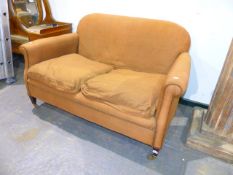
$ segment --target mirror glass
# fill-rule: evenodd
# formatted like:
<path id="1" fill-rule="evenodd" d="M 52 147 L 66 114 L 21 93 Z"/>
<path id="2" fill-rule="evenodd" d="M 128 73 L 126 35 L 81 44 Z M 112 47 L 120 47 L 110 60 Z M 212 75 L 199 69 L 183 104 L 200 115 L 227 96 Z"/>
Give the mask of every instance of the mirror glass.
<path id="1" fill-rule="evenodd" d="M 17 13 L 17 16 L 20 20 L 22 24 L 26 27 L 30 27 L 34 25 L 38 24 L 38 17 L 39 15 L 37 1 L 35 0 L 13 0 L 13 4 L 12 2 L 16 15 Z"/>

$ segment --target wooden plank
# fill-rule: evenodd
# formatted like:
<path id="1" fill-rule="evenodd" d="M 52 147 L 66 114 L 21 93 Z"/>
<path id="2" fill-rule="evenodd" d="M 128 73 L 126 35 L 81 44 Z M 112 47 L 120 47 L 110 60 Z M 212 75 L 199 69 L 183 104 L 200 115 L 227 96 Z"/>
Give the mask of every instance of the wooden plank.
<path id="1" fill-rule="evenodd" d="M 218 135 L 222 137 L 224 137 L 228 140 L 233 140 L 232 135 L 233 137 L 233 40 L 232 40 L 228 54 L 221 73 L 213 96 L 206 116 L 205 119 L 205 124 L 210 128 L 211 132 L 213 132 Z"/>

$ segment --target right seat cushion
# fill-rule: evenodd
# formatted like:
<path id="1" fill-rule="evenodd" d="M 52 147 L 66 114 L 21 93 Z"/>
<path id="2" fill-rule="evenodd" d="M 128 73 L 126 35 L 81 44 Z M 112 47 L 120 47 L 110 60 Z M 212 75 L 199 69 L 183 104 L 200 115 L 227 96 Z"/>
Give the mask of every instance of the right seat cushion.
<path id="1" fill-rule="evenodd" d="M 36 64 L 29 68 L 28 73 L 28 78 L 42 83 L 47 86 L 67 93 L 76 93 L 80 91 L 81 84 L 85 81 L 97 75 L 105 73 L 111 71 L 114 67 L 99 62 L 90 60 L 78 54 L 70 54 L 55 58 Z"/>
<path id="2" fill-rule="evenodd" d="M 84 83 L 81 87 L 81 91 L 85 97 L 102 102 L 114 108 L 123 112 L 127 112 L 133 115 L 143 117 L 150 117 L 154 115 L 156 108 L 158 104 L 158 99 L 165 80 L 166 76 L 162 74 L 154 74 L 150 73 L 136 72 L 131 70 L 123 69 L 118 69 L 110 72 L 106 74 L 100 75 L 90 79 Z"/>

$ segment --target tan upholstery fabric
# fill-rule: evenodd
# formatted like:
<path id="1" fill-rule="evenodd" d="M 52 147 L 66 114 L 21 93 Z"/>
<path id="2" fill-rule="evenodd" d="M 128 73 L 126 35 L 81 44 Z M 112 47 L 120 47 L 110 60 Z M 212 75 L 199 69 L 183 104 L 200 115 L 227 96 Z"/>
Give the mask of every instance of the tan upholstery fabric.
<path id="1" fill-rule="evenodd" d="M 124 111 L 119 111 L 118 109 L 114 108 L 111 106 L 106 104 L 99 100 L 97 100 L 93 98 L 89 98 L 85 97 L 82 93 L 78 93 L 75 97 L 75 100 L 81 104 L 82 104 L 98 111 L 114 116 L 117 118 L 124 120 L 149 129 L 153 130 L 155 126 L 155 118 L 153 117 L 149 117 L 147 118 L 142 116 L 136 117 L 136 116 Z"/>
<path id="2" fill-rule="evenodd" d="M 180 26 L 174 23 L 165 21 L 119 16 L 99 14 L 92 14 L 83 18 L 80 22 L 78 28 L 78 33 L 80 38 L 79 49 L 79 54 L 83 55 L 88 58 L 116 66 L 118 68 L 127 68 L 138 71 L 154 73 L 167 73 L 169 69 L 179 54 L 183 52 L 187 52 L 189 50 L 190 42 L 190 38 L 188 32 Z"/>
<path id="3" fill-rule="evenodd" d="M 82 99 L 81 103 L 65 98 L 69 94 L 61 93 L 57 94 L 58 91 L 49 88 L 35 82 L 31 85 L 31 81 L 28 81 L 29 88 L 31 92 L 32 96 L 38 97 L 42 100 L 46 102 L 62 109 L 87 120 L 112 130 L 118 132 L 142 142 L 147 144 L 152 145 L 153 139 L 155 122 L 154 118 L 147 118 L 149 119 L 144 118 L 134 117 L 128 118 L 128 114 L 120 115 L 123 113 L 116 113 L 117 117 L 106 112 L 102 112 L 98 108 L 105 104 L 100 104 L 100 106 L 95 106 L 95 103 L 92 104 L 88 102 L 86 104 L 86 99 Z M 79 97 L 83 94 L 78 94 Z M 109 110 L 112 111 L 112 109 Z"/>
<path id="4" fill-rule="evenodd" d="M 47 85 L 56 89 L 62 91 L 69 93 L 75 93 L 79 91 L 80 89 L 80 85 L 86 80 L 99 74 L 105 73 L 110 71 L 113 67 L 98 62 L 92 61 L 80 55 L 76 54 L 69 54 L 64 56 L 63 56 L 42 62 L 31 67 L 28 71 L 28 77 L 31 79 L 36 80 Z"/>
<path id="5" fill-rule="evenodd" d="M 103 113 L 108 114 L 115 117 L 120 119 L 134 124 L 148 129 L 153 130 L 155 126 L 155 120 L 153 117 L 149 118 L 139 117 L 135 117 L 134 115 L 130 115 L 129 113 L 122 112 L 112 107 L 101 102 L 96 101 L 95 99 L 93 100 L 89 98 L 87 98 L 81 93 L 77 93 L 73 94 L 69 93 L 65 93 L 49 87 L 37 81 L 31 79 L 26 83 L 30 84 L 30 90 L 34 91 L 36 88 L 39 93 L 42 92 L 41 95 L 45 92 L 46 96 L 50 96 L 47 94 L 49 94 L 56 97 L 60 99 L 62 99 L 62 103 L 66 102 L 64 101 L 69 101 L 74 104 L 74 106 L 79 104 L 100 112 Z M 94 112 L 92 117 L 96 117 Z M 53 100 L 57 101 L 61 101 L 59 100 L 53 99 Z M 78 111 L 80 110 L 78 107 Z"/>
<path id="6" fill-rule="evenodd" d="M 24 54 L 25 62 L 24 78 L 27 89 L 28 95 L 42 100 L 83 118 L 152 146 L 155 148 L 161 148 L 169 125 L 176 111 L 177 105 L 180 97 L 187 87 L 190 69 L 190 57 L 188 53 L 190 42 L 189 34 L 183 28 L 176 24 L 165 21 L 136 18 L 99 14 L 93 14 L 85 17 L 80 22 L 77 33 L 75 33 L 38 40 L 24 44 L 20 47 L 20 51 Z M 74 68 L 76 64 L 72 59 L 67 58 L 57 62 L 57 58 L 77 53 L 89 59 L 88 65 L 92 65 L 90 60 L 105 63 L 114 67 L 114 72 L 112 68 L 106 69 L 96 70 L 97 66 L 89 67 L 85 65 L 80 66 L 80 69 L 84 68 L 91 71 L 84 73 L 80 76 L 78 67 Z M 34 68 L 41 64 L 45 64 L 46 60 L 56 61 L 55 65 L 62 65 L 62 69 L 56 69 L 55 74 L 52 73 L 52 69 L 46 65 L 51 70 L 47 72 L 42 69 L 42 74 L 32 73 Z M 86 76 L 90 78 L 90 74 L 94 76 L 83 85 L 82 88 L 83 93 L 77 92 L 81 82 Z M 51 83 L 50 79 L 45 79 L 52 75 L 56 75 L 55 81 Z M 102 74 L 95 77 L 92 70 Z"/>
<path id="7" fill-rule="evenodd" d="M 78 49 L 79 38 L 77 33 L 69 33 L 71 34 L 66 34 L 54 37 L 45 38 L 37 40 L 32 41 L 24 44 L 20 46 L 20 52 L 24 55 L 25 63 L 25 67 L 27 70 L 30 66 L 46 60 L 52 59 L 57 57 L 73 53 L 76 53 Z"/>
<path id="8" fill-rule="evenodd" d="M 173 64 L 171 68 L 168 73 L 166 81 L 165 86 L 172 85 L 177 85 L 180 89 L 180 95 L 183 95 L 187 88 L 188 83 L 189 79 L 190 70 L 191 64 L 191 59 L 189 53 L 185 52 L 181 54 L 180 54 Z"/>
<path id="9" fill-rule="evenodd" d="M 87 82 L 82 85 L 82 92 L 85 96 L 90 98 L 94 98 L 121 111 L 130 113 L 133 115 L 139 116 L 150 117 L 154 115 L 155 109 L 157 105 L 156 101 L 157 101 L 159 95 L 165 79 L 165 76 L 161 74 L 155 74 L 139 72 L 123 69 L 117 69 L 119 70 L 114 70 L 107 74 L 100 75 L 88 80 Z"/>

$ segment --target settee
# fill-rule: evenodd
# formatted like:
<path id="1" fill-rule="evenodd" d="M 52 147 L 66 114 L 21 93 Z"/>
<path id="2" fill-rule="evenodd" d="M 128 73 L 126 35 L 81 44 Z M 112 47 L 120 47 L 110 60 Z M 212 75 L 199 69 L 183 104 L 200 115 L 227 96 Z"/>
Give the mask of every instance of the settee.
<path id="1" fill-rule="evenodd" d="M 33 104 L 36 104 L 37 98 L 80 117 L 127 136 L 149 145 L 153 146 L 153 155 L 156 156 L 161 148 L 170 122 L 175 114 L 179 99 L 185 91 L 188 83 L 190 68 L 190 58 L 189 53 L 190 41 L 190 37 L 187 31 L 182 27 L 174 23 L 166 21 L 120 16 L 101 14 L 90 14 L 81 19 L 77 29 L 77 32 L 49 38 L 36 40 L 25 44 L 20 47 L 25 59 L 24 79 L 28 94 Z"/>

